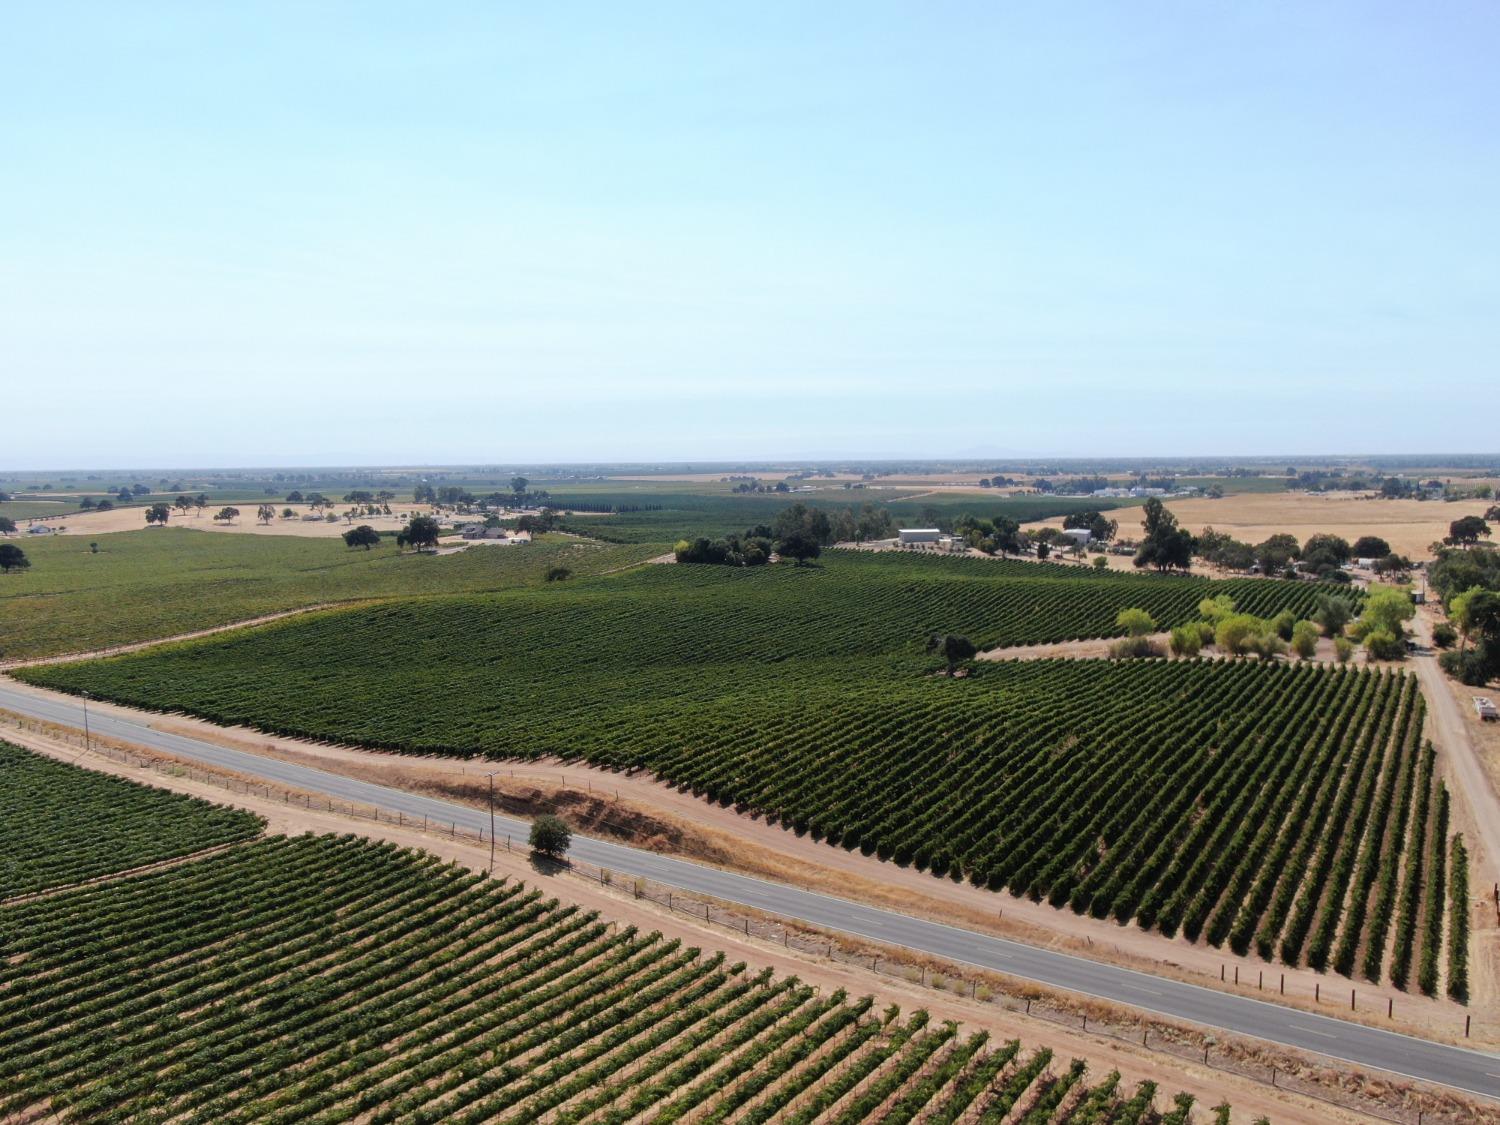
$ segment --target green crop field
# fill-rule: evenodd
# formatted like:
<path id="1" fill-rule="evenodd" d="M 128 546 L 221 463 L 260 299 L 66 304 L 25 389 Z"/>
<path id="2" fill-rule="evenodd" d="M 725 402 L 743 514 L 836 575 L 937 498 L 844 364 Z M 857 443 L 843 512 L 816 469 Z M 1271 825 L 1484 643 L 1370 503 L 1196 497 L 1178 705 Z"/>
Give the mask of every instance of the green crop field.
<path id="1" fill-rule="evenodd" d="M 931 493 L 921 489 L 842 489 L 824 485 L 811 492 L 780 494 L 735 494 L 727 484 L 668 485 L 659 483 L 627 484 L 621 481 L 612 487 L 585 488 L 563 484 L 550 487 L 552 504 L 559 509 L 579 509 L 565 520 L 567 528 L 593 537 L 618 542 L 653 542 L 669 544 L 679 539 L 706 536 L 712 538 L 741 533 L 756 524 L 772 525 L 778 513 L 795 502 L 832 512 L 850 507 L 857 512 L 866 502 L 889 509 L 898 526 L 949 520 L 967 513 L 986 519 L 1004 515 L 1021 523 L 1084 510 L 1101 510 L 1119 506 L 1119 502 L 1038 496 L 994 497 L 973 494 Z"/>
<path id="2" fill-rule="evenodd" d="M 263 824 L 256 815 L 80 769 L 0 741 L 0 900 L 115 873 L 259 835 Z"/>
<path id="3" fill-rule="evenodd" d="M 273 612 L 322 603 L 440 592 L 495 590 L 543 582 L 550 566 L 566 566 L 581 576 L 632 564 L 653 554 L 651 549 L 576 543 L 560 536 L 522 548 L 477 548 L 451 556 L 399 554 L 390 539 L 370 551 L 348 549 L 341 540 L 211 533 L 170 528 L 100 535 L 96 555 L 82 537 L 48 537 L 22 544 L 32 564 L 28 570 L 0 576 L 0 658 L 21 658 L 94 649 L 193 631 Z"/>
<path id="4" fill-rule="evenodd" d="M 1052 1056 L 910 1015 L 771 975 L 579 912 L 517 884 L 490 880 L 417 853 L 347 838 L 278 837 L 137 879 L 0 909 L 0 1114 L 112 1122 L 169 1119 L 225 1125 L 299 1121 L 608 1122 L 677 1120 L 811 1123 L 999 1121 L 1020 1105 L 1034 1121 L 1157 1121 L 1152 1084 L 1126 1092 L 1115 1073 L 1089 1080 L 1081 1060 L 1054 1067 Z M 1192 1097 L 1178 1094 L 1169 1120 L 1185 1120 Z"/>
<path id="5" fill-rule="evenodd" d="M 1206 580 L 1115 574 L 1021 562 L 836 552 L 819 568 L 650 567 L 558 588 L 408 600 L 312 615 L 253 630 L 101 661 L 22 670 L 35 683 L 272 730 L 416 752 L 581 758 L 614 768 L 644 768 L 716 800 L 739 803 L 844 846 L 1085 911 L 1340 971 L 1386 972 L 1388 911 L 1362 905 L 1376 884 L 1388 901 L 1428 844 L 1411 810 L 1434 786 L 1419 764 L 1420 704 L 1410 677 L 1370 671 L 1242 662 L 1041 661 L 982 665 L 970 678 L 939 677 L 921 642 L 932 631 L 963 632 L 985 645 L 1111 633 L 1120 606 L 1145 605 L 1165 624 L 1192 617 L 1201 597 L 1226 591 L 1250 612 L 1307 611 L 1319 590 L 1313 583 Z"/>

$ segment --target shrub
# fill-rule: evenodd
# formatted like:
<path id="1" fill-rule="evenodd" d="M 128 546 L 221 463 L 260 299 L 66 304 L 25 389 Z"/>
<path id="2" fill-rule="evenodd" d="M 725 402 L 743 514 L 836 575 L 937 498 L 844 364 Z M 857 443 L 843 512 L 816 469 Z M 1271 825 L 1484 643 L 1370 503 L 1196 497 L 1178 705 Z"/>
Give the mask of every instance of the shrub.
<path id="1" fill-rule="evenodd" d="M 1144 636 L 1156 630 L 1157 623 L 1150 613 L 1143 609 L 1137 608 L 1124 608 L 1117 614 L 1116 625 L 1124 630 L 1132 638 Z"/>
<path id="2" fill-rule="evenodd" d="M 1285 641 L 1291 641 L 1293 637 L 1293 632 L 1298 622 L 1297 614 L 1288 609 L 1280 612 L 1273 618 L 1270 624 L 1276 635 Z"/>
<path id="3" fill-rule="evenodd" d="M 1369 657 L 1376 660 L 1398 660 L 1403 658 L 1405 654 L 1404 642 L 1394 633 L 1389 630 L 1377 628 L 1366 631 L 1362 639 Z"/>
<path id="4" fill-rule="evenodd" d="M 1309 621 L 1298 621 L 1293 628 L 1290 639 L 1292 648 L 1301 659 L 1309 659 L 1315 654 L 1319 631 L 1316 625 Z"/>
<path id="5" fill-rule="evenodd" d="M 1458 638 L 1457 630 L 1451 625 L 1447 623 L 1440 623 L 1433 627 L 1433 642 L 1435 646 L 1446 649 L 1452 647 L 1456 642 Z"/>
<path id="6" fill-rule="evenodd" d="M 1112 659 L 1126 659 L 1160 657 L 1164 654 L 1160 645 L 1146 636 L 1132 636 L 1115 641 L 1110 647 L 1109 653 Z"/>
<path id="7" fill-rule="evenodd" d="M 1335 655 L 1339 663 L 1347 663 L 1352 658 L 1354 651 L 1354 645 L 1348 638 L 1341 636 L 1335 636 L 1334 641 Z"/>
<path id="8" fill-rule="evenodd" d="M 1198 626 L 1194 624 L 1177 626 L 1171 631 L 1169 643 L 1172 654 L 1178 657 L 1188 658 L 1198 656 L 1202 645 L 1202 635 Z"/>

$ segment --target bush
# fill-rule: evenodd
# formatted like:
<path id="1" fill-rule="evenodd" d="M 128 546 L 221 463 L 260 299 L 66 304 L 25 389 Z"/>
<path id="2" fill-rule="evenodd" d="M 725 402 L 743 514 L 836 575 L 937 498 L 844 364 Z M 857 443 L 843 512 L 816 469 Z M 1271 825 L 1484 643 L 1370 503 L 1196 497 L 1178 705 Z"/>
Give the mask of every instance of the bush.
<path id="1" fill-rule="evenodd" d="M 563 566 L 552 566 L 546 573 L 545 580 L 550 583 L 553 582 L 565 581 L 571 577 L 572 573 L 571 569 Z"/>
<path id="2" fill-rule="evenodd" d="M 1292 648 L 1301 659 L 1309 659 L 1315 654 L 1319 631 L 1318 627 L 1310 621 L 1298 621 L 1293 628 L 1290 639 Z"/>
<path id="3" fill-rule="evenodd" d="M 1171 631 L 1169 643 L 1172 654 L 1178 657 L 1189 658 L 1197 656 L 1202 648 L 1202 632 L 1197 624 L 1189 624 L 1176 627 Z"/>
<path id="4" fill-rule="evenodd" d="M 1450 650 L 1442 653 L 1439 657 L 1440 667 L 1450 676 L 1469 686 L 1481 687 L 1486 685 L 1491 677 L 1492 672 L 1484 650 L 1472 648 L 1465 651 Z"/>
<path id="5" fill-rule="evenodd" d="M 1335 655 L 1339 663 L 1347 663 L 1352 658 L 1354 651 L 1354 645 L 1347 637 L 1337 636 L 1334 640 Z"/>
<path id="6" fill-rule="evenodd" d="M 1125 630 L 1129 637 L 1134 638 L 1141 637 L 1156 630 L 1157 623 L 1150 613 L 1143 609 L 1137 608 L 1126 608 L 1119 612 L 1116 619 L 1116 625 Z"/>
<path id="7" fill-rule="evenodd" d="M 1115 641 L 1110 647 L 1109 654 L 1112 659 L 1126 659 L 1159 657 L 1164 655 L 1160 645 L 1146 636 L 1132 636 Z"/>
<path id="8" fill-rule="evenodd" d="M 1399 660 L 1405 657 L 1405 648 L 1403 640 L 1390 630 L 1376 628 L 1366 632 L 1363 637 L 1363 643 L 1370 658 L 1377 660 Z"/>
<path id="9" fill-rule="evenodd" d="M 1439 623 L 1433 627 L 1433 642 L 1436 647 L 1447 649 L 1452 647 L 1456 642 L 1458 638 L 1457 630 L 1451 625 L 1447 623 Z"/>
<path id="10" fill-rule="evenodd" d="M 1293 637 L 1293 632 L 1298 622 L 1297 614 L 1288 609 L 1282 611 L 1272 619 L 1271 626 L 1278 637 L 1285 641 L 1291 641 Z"/>

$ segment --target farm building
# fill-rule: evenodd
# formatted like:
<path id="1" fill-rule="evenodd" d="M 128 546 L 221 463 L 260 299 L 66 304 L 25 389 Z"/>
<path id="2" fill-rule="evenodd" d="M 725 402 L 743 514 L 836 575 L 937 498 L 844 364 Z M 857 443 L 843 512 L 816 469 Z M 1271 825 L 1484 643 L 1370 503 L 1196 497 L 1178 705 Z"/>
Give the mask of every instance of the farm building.
<path id="1" fill-rule="evenodd" d="M 1065 529 L 1061 532 L 1062 537 L 1069 540 L 1075 545 L 1085 548 L 1092 540 L 1092 534 L 1088 528 L 1073 528 Z"/>
<path id="2" fill-rule="evenodd" d="M 937 528 L 903 528 L 898 530 L 898 538 L 901 545 L 926 544 L 937 544 L 942 532 Z"/>
<path id="3" fill-rule="evenodd" d="M 44 535 L 53 533 L 51 527 L 41 524 L 31 524 L 27 530 L 28 534 L 33 535 Z"/>

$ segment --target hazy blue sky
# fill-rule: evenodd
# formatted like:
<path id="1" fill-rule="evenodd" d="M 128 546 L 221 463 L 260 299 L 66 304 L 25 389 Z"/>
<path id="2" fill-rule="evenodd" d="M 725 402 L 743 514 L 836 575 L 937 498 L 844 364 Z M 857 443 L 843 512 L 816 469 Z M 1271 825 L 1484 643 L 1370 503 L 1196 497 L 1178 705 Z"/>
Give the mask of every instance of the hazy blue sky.
<path id="1" fill-rule="evenodd" d="M 794 456 L 1494 450 L 1500 345 L 1500 6 L 1493 3 L 1045 3 L 157 4 L 108 2 L 8 5 L 0 47 L 0 467 Z"/>

